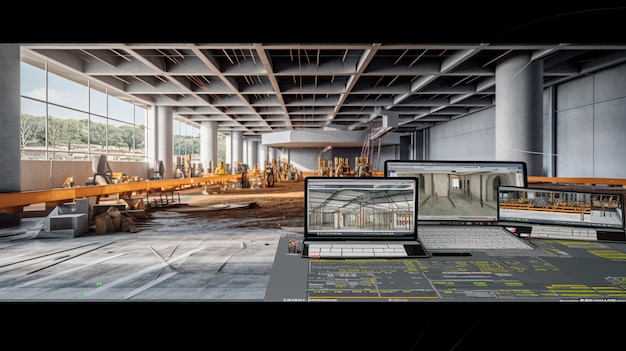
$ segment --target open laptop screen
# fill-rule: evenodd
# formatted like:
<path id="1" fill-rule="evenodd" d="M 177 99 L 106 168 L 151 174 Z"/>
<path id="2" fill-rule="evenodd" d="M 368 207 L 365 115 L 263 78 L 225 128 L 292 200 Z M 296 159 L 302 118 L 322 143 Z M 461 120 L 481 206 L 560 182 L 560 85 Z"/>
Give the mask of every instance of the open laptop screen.
<path id="1" fill-rule="evenodd" d="M 419 189 L 418 220 L 422 223 L 449 223 L 456 224 L 460 223 L 491 222 L 497 221 L 497 190 L 499 185 L 527 186 L 527 172 L 526 163 L 522 161 L 492 161 L 412 160 L 386 160 L 384 166 L 385 177 L 419 177 Z"/>
<path id="2" fill-rule="evenodd" d="M 500 221 L 567 226 L 579 226 L 599 228 L 609 228 L 622 229 L 624 225 L 624 211 L 623 196 L 618 193 L 609 193 L 585 191 L 519 187 L 501 186 L 499 190 L 499 213 Z"/>
<path id="3" fill-rule="evenodd" d="M 305 215 L 304 222 L 306 239 L 333 239 L 337 238 L 349 240 L 365 239 L 370 240 L 417 240 L 416 224 L 417 178 L 399 178 L 389 179 L 381 177 L 305 177 Z"/>

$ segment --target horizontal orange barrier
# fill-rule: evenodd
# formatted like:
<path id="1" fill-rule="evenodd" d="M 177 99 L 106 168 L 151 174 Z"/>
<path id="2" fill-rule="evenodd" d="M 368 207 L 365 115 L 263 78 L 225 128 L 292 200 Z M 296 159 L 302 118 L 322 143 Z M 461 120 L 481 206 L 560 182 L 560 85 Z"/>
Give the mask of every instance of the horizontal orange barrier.
<path id="1" fill-rule="evenodd" d="M 67 202 L 74 201 L 79 198 L 94 197 L 98 197 L 115 194 L 119 194 L 136 192 L 159 191 L 217 183 L 222 183 L 234 180 L 240 179 L 241 174 L 230 174 L 226 175 L 216 175 L 201 177 L 174 179 L 154 180 L 102 185 L 77 186 L 77 187 L 6 193 L 0 193 L 0 212 L 15 212 L 16 207 L 26 206 L 33 204 L 42 203 Z"/>
<path id="2" fill-rule="evenodd" d="M 528 176 L 527 179 L 528 183 L 557 183 L 570 184 L 593 185 L 622 186 L 622 187 L 626 186 L 626 179 L 608 178 L 596 178 L 574 177 L 558 177 L 536 176 Z"/>

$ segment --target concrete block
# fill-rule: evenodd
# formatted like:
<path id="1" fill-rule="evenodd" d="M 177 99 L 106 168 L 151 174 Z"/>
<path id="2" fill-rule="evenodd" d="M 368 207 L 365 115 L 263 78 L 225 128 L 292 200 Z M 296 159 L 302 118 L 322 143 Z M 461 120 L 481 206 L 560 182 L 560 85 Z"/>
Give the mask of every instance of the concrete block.
<path id="1" fill-rule="evenodd" d="M 88 222 L 88 215 L 85 213 L 74 213 L 70 214 L 51 214 L 44 220 L 43 231 L 43 236 L 48 237 L 76 237 L 84 234 L 89 231 Z"/>
<path id="2" fill-rule="evenodd" d="M 85 198 L 80 199 L 76 199 L 75 203 L 66 203 L 62 205 L 57 207 L 57 214 L 69 214 L 80 213 L 89 214 L 89 199 Z"/>

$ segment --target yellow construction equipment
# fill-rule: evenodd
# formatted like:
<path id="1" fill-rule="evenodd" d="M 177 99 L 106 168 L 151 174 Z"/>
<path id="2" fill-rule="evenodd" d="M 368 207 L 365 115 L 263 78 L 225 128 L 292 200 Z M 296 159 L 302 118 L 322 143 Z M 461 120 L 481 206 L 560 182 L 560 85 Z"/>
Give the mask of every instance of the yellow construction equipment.
<path id="1" fill-rule="evenodd" d="M 71 176 L 66 178 L 63 184 L 63 188 L 70 188 L 74 186 L 74 180 L 73 176 Z"/>
<path id="2" fill-rule="evenodd" d="M 226 174 L 225 164 L 224 161 L 220 161 L 214 172 L 216 174 Z"/>

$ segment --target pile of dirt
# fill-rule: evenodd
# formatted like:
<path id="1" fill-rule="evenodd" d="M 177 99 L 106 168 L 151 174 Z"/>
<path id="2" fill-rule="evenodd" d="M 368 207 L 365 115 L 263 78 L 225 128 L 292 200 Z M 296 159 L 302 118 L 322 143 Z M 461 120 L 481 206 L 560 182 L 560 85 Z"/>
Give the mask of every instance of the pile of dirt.
<path id="1" fill-rule="evenodd" d="M 180 195 L 186 199 L 184 205 L 168 208 L 167 210 L 183 213 L 190 217 L 210 220 L 233 219 L 241 219 L 241 223 L 235 226 L 240 227 L 276 228 L 285 227 L 302 227 L 304 219 L 304 190 L 304 181 L 285 181 L 275 183 L 272 187 L 260 188 L 244 188 L 225 190 L 218 193 L 205 193 L 202 188 L 191 189 L 180 191 Z"/>

